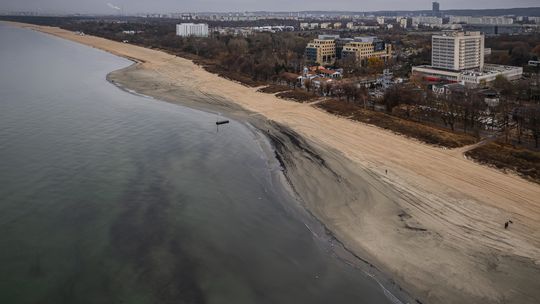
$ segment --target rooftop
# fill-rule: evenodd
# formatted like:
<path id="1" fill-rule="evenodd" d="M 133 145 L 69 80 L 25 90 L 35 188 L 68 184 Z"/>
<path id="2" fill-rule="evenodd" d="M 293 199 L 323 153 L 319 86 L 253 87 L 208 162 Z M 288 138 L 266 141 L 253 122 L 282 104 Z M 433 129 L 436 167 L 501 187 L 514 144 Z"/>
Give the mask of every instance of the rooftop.
<path id="1" fill-rule="evenodd" d="M 478 31 L 469 31 L 465 32 L 461 31 L 443 31 L 442 33 L 438 35 L 434 35 L 434 37 L 463 37 L 468 36 L 466 37 L 473 36 L 482 36 L 482 33 Z"/>
<path id="2" fill-rule="evenodd" d="M 374 36 L 367 36 L 365 37 L 354 37 L 354 40 L 357 42 L 373 42 L 377 40 L 378 40 L 378 38 Z"/>
<path id="3" fill-rule="evenodd" d="M 453 73 L 471 76 L 483 76 L 493 74 L 497 74 L 502 72 L 515 70 L 518 69 L 522 69 L 521 67 L 501 65 L 489 64 L 485 64 L 483 70 L 475 69 L 465 70 L 459 71 L 443 69 L 437 68 L 430 65 L 425 65 L 415 66 L 418 68 L 432 69 L 437 71 Z"/>
<path id="4" fill-rule="evenodd" d="M 338 39 L 341 37 L 338 35 L 319 35 L 318 38 L 320 40 L 333 40 Z"/>

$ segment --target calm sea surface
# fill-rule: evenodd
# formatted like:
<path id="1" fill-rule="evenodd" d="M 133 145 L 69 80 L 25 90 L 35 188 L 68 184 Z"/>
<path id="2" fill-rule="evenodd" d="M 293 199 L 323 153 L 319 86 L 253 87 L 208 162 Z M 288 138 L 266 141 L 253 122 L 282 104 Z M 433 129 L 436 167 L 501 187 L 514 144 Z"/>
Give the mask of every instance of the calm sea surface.
<path id="1" fill-rule="evenodd" d="M 46 35 L 0 24 L 0 303 L 382 303 L 389 303 L 378 284 L 360 271 L 333 257 L 328 244 L 315 238 L 298 215 L 289 208 L 298 204 L 273 177 L 279 168 L 278 163 L 264 152 L 267 143 L 250 127 L 235 121 L 216 132 L 215 115 L 130 94 L 108 83 L 105 78 L 107 72 L 127 66 L 130 62 L 104 52 Z"/>

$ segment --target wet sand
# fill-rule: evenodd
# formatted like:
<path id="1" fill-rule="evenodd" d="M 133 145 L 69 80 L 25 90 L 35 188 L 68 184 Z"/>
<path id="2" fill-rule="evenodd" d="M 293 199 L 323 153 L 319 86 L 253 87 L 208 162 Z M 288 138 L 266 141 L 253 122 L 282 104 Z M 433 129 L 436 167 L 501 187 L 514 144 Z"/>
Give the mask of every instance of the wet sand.
<path id="1" fill-rule="evenodd" d="M 188 60 L 157 51 L 89 36 L 81 36 L 56 28 L 16 24 L 107 51 L 140 62 L 132 67 L 110 73 L 109 80 L 127 89 L 163 100 L 222 113 L 247 122 L 262 130 L 266 130 L 275 147 L 277 156 L 284 166 L 286 178 L 306 209 L 319 220 L 351 252 L 372 264 L 423 303 L 539 303 L 540 296 L 540 186 L 519 177 L 476 164 L 463 156 L 462 149 L 448 150 L 429 146 L 375 127 L 336 117 L 312 106 L 282 100 L 209 73 Z M 178 92 L 192 96 L 189 101 L 177 99 Z M 503 225 L 509 218 L 514 222 L 507 231 Z"/>

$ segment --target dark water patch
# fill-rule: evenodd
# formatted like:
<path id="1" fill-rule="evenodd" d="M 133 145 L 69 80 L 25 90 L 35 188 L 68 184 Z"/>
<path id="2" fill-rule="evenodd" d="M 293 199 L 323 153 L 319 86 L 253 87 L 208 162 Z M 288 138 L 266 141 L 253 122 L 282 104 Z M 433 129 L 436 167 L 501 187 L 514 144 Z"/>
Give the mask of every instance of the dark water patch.
<path id="1" fill-rule="evenodd" d="M 183 243 L 182 236 L 172 232 L 168 216 L 174 210 L 171 210 L 170 185 L 165 178 L 154 172 L 149 172 L 147 166 L 141 165 L 138 169 L 131 182 L 119 202 L 121 210 L 111 226 L 111 249 L 118 262 L 129 263 L 131 267 L 138 270 L 137 284 L 147 287 L 151 291 L 157 303 L 205 303 L 203 292 L 197 284 L 198 280 L 196 275 L 197 267 L 196 261 L 190 257 L 182 245 Z M 154 166 L 158 166 L 164 161 L 154 160 Z M 149 176 L 155 176 L 151 180 L 145 181 Z M 163 256 L 168 257 L 163 261 L 159 260 Z"/>

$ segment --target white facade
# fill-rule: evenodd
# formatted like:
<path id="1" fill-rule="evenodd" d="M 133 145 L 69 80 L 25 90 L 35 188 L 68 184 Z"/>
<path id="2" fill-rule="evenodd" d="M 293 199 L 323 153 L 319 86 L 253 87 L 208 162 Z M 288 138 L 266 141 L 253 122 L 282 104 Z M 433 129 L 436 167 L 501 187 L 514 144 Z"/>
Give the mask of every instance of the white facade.
<path id="1" fill-rule="evenodd" d="M 532 22 L 536 22 L 534 23 L 540 24 L 540 17 L 528 17 L 528 20 Z"/>
<path id="2" fill-rule="evenodd" d="M 321 29 L 328 29 L 331 23 L 325 22 L 326 23 L 321 23 L 320 26 Z"/>
<path id="3" fill-rule="evenodd" d="M 417 66 L 412 68 L 413 74 L 418 73 L 424 76 L 425 79 L 433 81 L 438 81 L 443 80 L 476 86 L 482 83 L 487 83 L 495 80 L 497 76 L 501 75 L 502 76 L 509 80 L 519 79 L 522 75 L 524 69 L 520 67 L 486 64 L 483 70 L 452 71 L 436 69 L 431 66 Z"/>
<path id="4" fill-rule="evenodd" d="M 460 24 L 444 24 L 436 27 L 440 28 L 442 30 L 462 30 L 463 28 L 464 27 Z"/>
<path id="5" fill-rule="evenodd" d="M 421 17 L 413 17 L 412 20 L 412 24 L 416 26 L 420 25 L 437 26 L 441 26 L 443 23 L 443 19 L 439 17 L 423 16 Z"/>
<path id="6" fill-rule="evenodd" d="M 458 71 L 477 68 L 481 70 L 484 65 L 484 36 L 479 32 L 469 32 L 465 33 L 461 32 L 452 32 L 454 33 L 439 35 L 434 35 L 432 38 L 432 66 L 435 68 Z"/>
<path id="7" fill-rule="evenodd" d="M 513 20 L 512 18 L 504 17 L 494 17 L 486 16 L 482 17 L 462 16 L 451 16 L 449 20 L 451 24 L 452 23 L 458 23 L 475 24 L 479 24 L 502 25 L 506 25 L 513 24 Z"/>
<path id="8" fill-rule="evenodd" d="M 509 80 L 519 79 L 522 75 L 523 71 L 523 67 L 508 66 L 488 64 L 484 64 L 484 55 L 486 50 L 484 47 L 484 36 L 479 32 L 454 32 L 446 34 L 432 36 L 432 66 L 416 66 L 412 68 L 413 74 L 421 75 L 425 80 L 437 82 L 442 81 L 460 83 L 475 86 L 490 82 L 495 80 L 497 76 L 502 76 Z"/>
<path id="9" fill-rule="evenodd" d="M 206 24 L 183 23 L 182 23 L 176 25 L 176 34 L 177 36 L 186 37 L 192 36 L 199 37 L 208 37 L 209 33 L 208 25 Z"/>
<path id="10" fill-rule="evenodd" d="M 408 23 L 406 18 L 403 18 L 399 20 L 400 27 L 404 28 L 405 30 L 407 27 L 407 23 Z"/>

